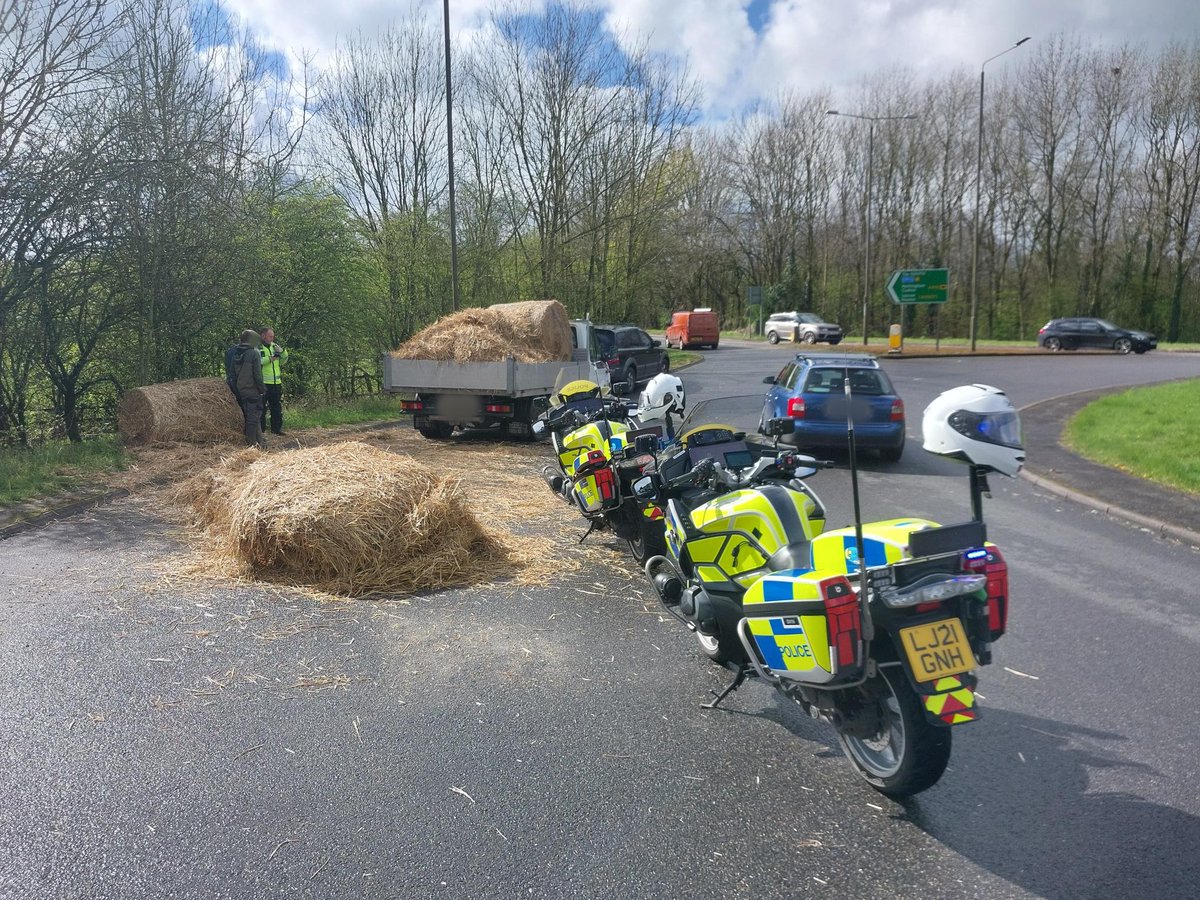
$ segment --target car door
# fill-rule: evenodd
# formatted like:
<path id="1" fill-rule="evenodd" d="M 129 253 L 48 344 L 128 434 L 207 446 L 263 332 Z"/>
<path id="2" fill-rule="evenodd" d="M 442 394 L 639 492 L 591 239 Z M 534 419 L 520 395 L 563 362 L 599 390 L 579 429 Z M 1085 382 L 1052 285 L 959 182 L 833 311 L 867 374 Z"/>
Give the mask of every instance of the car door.
<path id="1" fill-rule="evenodd" d="M 642 349 L 638 340 L 636 328 L 622 328 L 617 333 L 617 343 L 622 361 L 622 366 L 630 369 L 636 383 L 641 381 L 645 364 L 641 357 Z"/>
<path id="2" fill-rule="evenodd" d="M 797 366 L 794 362 L 788 362 L 776 377 L 774 383 L 768 388 L 764 405 L 764 419 L 787 416 L 787 402 L 791 395 L 791 385 L 795 382 Z"/>
<path id="3" fill-rule="evenodd" d="M 640 377 L 650 377 L 661 370 L 659 349 L 653 346 L 653 340 L 648 333 L 640 329 L 631 329 L 636 347 L 638 372 Z"/>
<path id="4" fill-rule="evenodd" d="M 1079 335 L 1079 347 L 1093 349 L 1108 345 L 1111 341 L 1103 328 L 1097 321 L 1088 319 L 1081 319 L 1078 327 Z"/>

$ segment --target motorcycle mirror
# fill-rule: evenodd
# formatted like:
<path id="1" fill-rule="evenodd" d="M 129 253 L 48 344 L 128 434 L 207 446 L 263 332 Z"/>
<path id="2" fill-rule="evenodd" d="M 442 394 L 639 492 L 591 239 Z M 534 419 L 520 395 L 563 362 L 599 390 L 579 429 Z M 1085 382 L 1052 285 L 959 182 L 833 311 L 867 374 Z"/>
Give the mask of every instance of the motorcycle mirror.
<path id="1" fill-rule="evenodd" d="M 631 386 L 630 382 L 622 381 L 618 381 L 610 383 L 610 388 L 613 394 L 617 396 L 625 396 L 631 393 Z"/>
<path id="2" fill-rule="evenodd" d="M 653 477 L 649 476 L 644 476 L 633 483 L 632 488 L 634 496 L 639 500 L 648 500 L 653 499 L 655 492 L 655 486 Z"/>
<path id="3" fill-rule="evenodd" d="M 796 424 L 795 420 L 789 417 L 774 417 L 768 420 L 765 433 L 769 436 L 778 437 L 794 433 Z"/>
<path id="4" fill-rule="evenodd" d="M 531 430 L 533 435 L 536 437 L 543 437 L 546 432 L 546 423 L 540 420 L 533 423 Z"/>

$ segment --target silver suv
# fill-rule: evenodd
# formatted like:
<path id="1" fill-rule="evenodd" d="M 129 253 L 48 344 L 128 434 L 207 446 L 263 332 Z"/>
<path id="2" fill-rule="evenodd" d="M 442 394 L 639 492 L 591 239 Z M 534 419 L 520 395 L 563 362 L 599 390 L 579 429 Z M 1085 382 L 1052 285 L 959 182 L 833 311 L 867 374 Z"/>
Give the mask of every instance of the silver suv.
<path id="1" fill-rule="evenodd" d="M 787 340 L 809 344 L 825 342 L 835 346 L 842 340 L 843 332 L 839 325 L 826 322 L 814 313 L 792 311 L 771 314 L 764 324 L 764 333 L 770 343 L 775 344 L 783 340 Z"/>

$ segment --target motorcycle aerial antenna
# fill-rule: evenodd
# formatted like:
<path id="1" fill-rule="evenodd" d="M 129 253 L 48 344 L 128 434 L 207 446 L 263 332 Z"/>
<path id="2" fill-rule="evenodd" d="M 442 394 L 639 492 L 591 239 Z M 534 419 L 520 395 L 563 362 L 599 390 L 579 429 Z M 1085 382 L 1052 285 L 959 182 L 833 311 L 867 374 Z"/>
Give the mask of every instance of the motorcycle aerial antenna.
<path id="1" fill-rule="evenodd" d="M 867 642 L 872 638 L 873 628 L 869 613 L 869 599 L 860 498 L 853 406 L 853 398 L 850 375 L 850 369 L 848 365 L 843 371 L 843 388 L 847 410 L 847 436 L 852 489 L 855 534 L 859 579 L 859 592 L 864 633 L 863 637 Z"/>

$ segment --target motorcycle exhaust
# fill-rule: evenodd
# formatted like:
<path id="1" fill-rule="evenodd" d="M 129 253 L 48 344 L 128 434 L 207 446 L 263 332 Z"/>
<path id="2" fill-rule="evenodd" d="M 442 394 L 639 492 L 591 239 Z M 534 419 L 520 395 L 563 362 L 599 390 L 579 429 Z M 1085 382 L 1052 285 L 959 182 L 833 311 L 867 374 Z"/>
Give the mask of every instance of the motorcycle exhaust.
<path id="1" fill-rule="evenodd" d="M 551 490 L 562 499 L 567 500 L 569 499 L 566 492 L 567 480 L 562 474 L 555 472 L 547 468 L 542 471 L 543 478 Z"/>
<path id="2" fill-rule="evenodd" d="M 660 554 L 649 559 L 645 564 L 645 571 L 661 603 L 672 611 L 679 606 L 683 596 L 684 584 L 675 572 L 669 561 Z"/>

